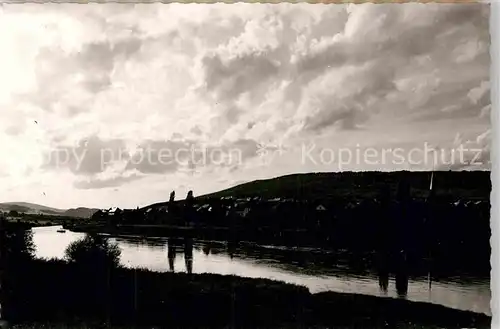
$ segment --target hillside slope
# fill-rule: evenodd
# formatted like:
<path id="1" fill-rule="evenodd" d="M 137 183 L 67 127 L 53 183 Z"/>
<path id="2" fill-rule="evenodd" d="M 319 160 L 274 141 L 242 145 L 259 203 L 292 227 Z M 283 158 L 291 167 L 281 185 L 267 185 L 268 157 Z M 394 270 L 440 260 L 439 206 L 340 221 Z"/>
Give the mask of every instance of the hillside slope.
<path id="1" fill-rule="evenodd" d="M 399 172 L 356 172 L 295 174 L 246 183 L 221 191 L 202 196 L 198 198 L 216 198 L 233 196 L 237 198 L 259 196 L 266 198 L 285 198 L 318 199 L 343 197 L 356 198 L 369 198 L 377 195 L 384 185 L 388 185 L 395 191 L 400 180 L 404 179 L 408 181 L 412 188 L 412 194 L 416 197 L 424 197 L 428 194 L 431 172 L 414 172 L 403 171 Z M 445 171 L 434 173 L 434 187 L 438 195 L 453 198 L 470 198 L 489 199 L 491 188 L 490 171 L 463 171 L 459 172 Z"/>

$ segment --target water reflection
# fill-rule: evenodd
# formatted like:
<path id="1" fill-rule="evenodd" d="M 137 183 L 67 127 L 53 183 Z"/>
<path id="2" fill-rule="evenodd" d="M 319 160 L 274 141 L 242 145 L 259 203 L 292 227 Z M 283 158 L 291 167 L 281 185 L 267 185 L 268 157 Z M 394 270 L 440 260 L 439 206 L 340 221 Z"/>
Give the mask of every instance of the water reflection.
<path id="1" fill-rule="evenodd" d="M 406 298 L 408 293 L 408 287 L 409 279 L 407 273 L 404 269 L 399 269 L 401 270 L 398 270 L 395 277 L 396 281 L 396 289 L 398 297 L 402 298 Z"/>
<path id="2" fill-rule="evenodd" d="M 408 294 L 409 277 L 408 272 L 408 266 L 405 253 L 401 251 L 394 259 L 395 266 L 392 268 L 394 269 L 395 281 L 396 295 L 400 298 L 406 298 Z M 390 272 L 390 257 L 388 253 L 383 252 L 379 252 L 377 256 L 378 261 L 377 263 L 377 267 L 379 284 L 379 288 L 382 295 L 387 296 L 388 292 Z"/>
<path id="3" fill-rule="evenodd" d="M 379 284 L 380 290 L 383 295 L 387 295 L 388 291 L 389 281 L 389 271 L 385 267 L 379 269 Z"/>
<path id="4" fill-rule="evenodd" d="M 226 275 L 237 275 L 247 277 L 260 277 L 283 281 L 308 287 L 311 292 L 333 291 L 392 297 L 406 296 L 408 300 L 430 302 L 456 308 L 491 314 L 489 306 L 491 295 L 488 278 L 456 273 L 457 277 L 445 277 L 437 275 L 433 278 L 431 296 L 427 269 L 417 272 L 413 269 L 402 267 L 405 271 L 398 270 L 393 259 L 385 259 L 380 256 L 368 254 L 363 258 L 361 266 L 353 266 L 356 262 L 351 259 L 352 255 L 346 252 L 329 253 L 322 250 L 287 248 L 240 244 L 228 244 L 217 242 L 186 241 L 178 239 L 144 239 L 140 237 L 117 237 L 110 240 L 117 242 L 122 251 L 121 262 L 124 266 L 143 267 L 156 271 L 172 271 L 194 273 L 214 273 Z M 64 234 L 56 233 L 58 227 L 34 229 L 34 242 L 37 248 L 36 255 L 43 258 L 62 258 L 67 245 L 84 235 L 68 231 Z M 196 259 L 196 266 L 192 265 Z"/>
<path id="5" fill-rule="evenodd" d="M 175 270 L 175 265 L 176 251 L 176 247 L 174 241 L 171 239 L 169 239 L 168 242 L 168 254 L 169 270 L 172 272 L 176 271 Z"/>
<path id="6" fill-rule="evenodd" d="M 186 268 L 186 272 L 189 274 L 193 273 L 192 272 L 193 266 L 193 240 L 189 238 L 185 238 L 184 249 L 184 255 Z"/>
<path id="7" fill-rule="evenodd" d="M 230 241 L 227 245 L 227 251 L 230 258 L 232 260 L 236 251 L 237 247 L 237 243 L 231 242 Z"/>

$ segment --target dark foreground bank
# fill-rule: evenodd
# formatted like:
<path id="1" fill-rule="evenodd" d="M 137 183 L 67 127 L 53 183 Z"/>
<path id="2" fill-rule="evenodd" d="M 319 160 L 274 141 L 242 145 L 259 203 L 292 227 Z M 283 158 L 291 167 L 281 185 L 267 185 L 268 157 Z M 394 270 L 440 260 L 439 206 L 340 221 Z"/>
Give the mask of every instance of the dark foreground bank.
<path id="1" fill-rule="evenodd" d="M 382 327 L 393 326 L 404 327 L 489 328 L 491 318 L 485 315 L 450 309 L 442 306 L 394 299 L 331 292 L 311 294 L 306 288 L 270 280 L 206 274 L 196 275 L 152 272 L 147 270 L 117 269 L 102 271 L 95 268 L 81 267 L 60 261 L 33 260 L 9 270 L 4 280 L 5 295 L 2 307 L 4 315 L 12 324 L 23 325 L 50 323 L 63 323 L 67 326 L 97 328 L 99 323 L 125 328 L 146 326 L 219 328 L 224 327 L 250 328 L 291 327 Z"/>

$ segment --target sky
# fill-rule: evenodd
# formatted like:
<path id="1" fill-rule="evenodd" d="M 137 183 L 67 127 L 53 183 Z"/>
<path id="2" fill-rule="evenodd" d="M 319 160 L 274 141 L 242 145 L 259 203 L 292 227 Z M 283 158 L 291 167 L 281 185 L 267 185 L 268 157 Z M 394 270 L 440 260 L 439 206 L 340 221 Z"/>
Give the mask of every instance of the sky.
<path id="1" fill-rule="evenodd" d="M 167 200 L 172 189 L 180 199 L 191 189 L 195 196 L 217 191 L 245 182 L 295 173 L 372 170 L 489 170 L 491 130 L 490 109 L 489 4 L 310 5 L 300 4 L 114 4 L 5 4 L 0 7 L 0 171 L 0 202 L 26 201 L 61 208 L 84 206 L 133 208 Z"/>

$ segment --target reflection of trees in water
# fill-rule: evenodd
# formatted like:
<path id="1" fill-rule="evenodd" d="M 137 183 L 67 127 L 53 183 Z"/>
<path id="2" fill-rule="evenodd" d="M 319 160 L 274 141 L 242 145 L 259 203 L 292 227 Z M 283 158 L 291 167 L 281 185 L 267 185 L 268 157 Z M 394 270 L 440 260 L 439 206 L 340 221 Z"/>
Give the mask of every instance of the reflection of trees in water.
<path id="1" fill-rule="evenodd" d="M 149 248 L 154 248 L 163 247 L 167 244 L 167 240 L 164 238 L 136 237 L 114 237 L 114 240 L 119 243 L 130 246 L 145 246 Z"/>
<path id="2" fill-rule="evenodd" d="M 398 296 L 402 298 L 406 298 L 407 297 L 408 287 L 408 277 L 406 273 L 402 271 L 399 271 L 396 275 L 396 289 Z"/>
<path id="3" fill-rule="evenodd" d="M 322 250 L 313 251 L 307 250 L 272 248 L 268 248 L 256 245 L 236 244 L 228 244 L 225 251 L 231 257 L 246 259 L 255 259 L 262 263 L 294 272 L 303 272 L 306 270 L 313 275 L 328 272 L 341 272 L 347 274 L 368 274 L 370 267 L 373 263 L 371 254 L 355 255 L 351 253 L 333 252 L 326 252 Z M 216 254 L 212 249 L 211 254 Z"/>
<path id="4" fill-rule="evenodd" d="M 234 258 L 234 255 L 237 250 L 238 244 L 233 242 L 229 242 L 227 246 L 227 250 L 231 260 Z"/>
<path id="5" fill-rule="evenodd" d="M 387 253 L 379 252 L 378 257 L 378 271 L 379 285 L 380 289 L 383 294 L 387 294 L 389 282 L 389 262 L 388 255 Z"/>
<path id="6" fill-rule="evenodd" d="M 382 293 L 387 294 L 388 290 L 389 280 L 389 272 L 387 271 L 382 271 L 380 272 L 379 273 L 379 286 Z"/>
<path id="7" fill-rule="evenodd" d="M 383 294 L 387 294 L 389 282 L 389 276 L 391 272 L 395 274 L 395 281 L 396 293 L 401 298 L 407 298 L 409 278 L 408 271 L 408 266 L 405 252 L 401 252 L 391 257 L 389 253 L 380 251 L 377 256 L 377 267 L 379 286 L 380 290 Z"/>
<path id="8" fill-rule="evenodd" d="M 191 274 L 193 267 L 193 251 L 194 247 L 193 244 L 193 240 L 189 238 L 185 238 L 183 242 L 184 255 L 186 270 L 187 273 Z M 170 271 L 174 272 L 174 267 L 177 250 L 180 243 L 179 239 L 169 238 L 168 241 L 168 248 L 167 248 L 169 267 Z"/>
<path id="9" fill-rule="evenodd" d="M 184 244 L 184 254 L 185 258 L 186 272 L 190 274 L 192 273 L 193 263 L 193 240 L 189 238 L 186 238 Z"/>
<path id="10" fill-rule="evenodd" d="M 172 272 L 174 272 L 175 268 L 174 268 L 176 253 L 176 246 L 173 240 L 169 238 L 168 243 L 168 254 L 169 270 Z"/>
<path id="11" fill-rule="evenodd" d="M 408 283 L 409 279 L 408 277 L 406 253 L 402 251 L 397 255 L 396 264 L 396 288 L 398 296 L 402 298 L 406 298 L 408 290 Z"/>

